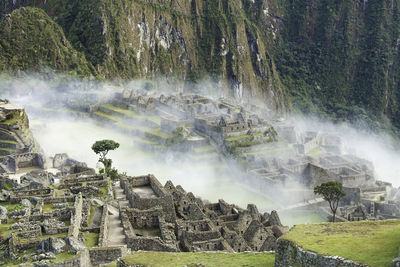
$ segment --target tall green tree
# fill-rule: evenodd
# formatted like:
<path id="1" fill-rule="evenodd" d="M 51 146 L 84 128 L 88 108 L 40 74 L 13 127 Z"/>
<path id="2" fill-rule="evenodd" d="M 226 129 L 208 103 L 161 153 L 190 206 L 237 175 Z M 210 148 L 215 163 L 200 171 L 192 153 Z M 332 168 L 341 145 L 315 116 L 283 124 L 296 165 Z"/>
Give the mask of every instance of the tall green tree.
<path id="1" fill-rule="evenodd" d="M 102 163 L 104 167 L 104 173 L 108 176 L 112 176 L 112 174 L 115 174 L 116 170 L 112 169 L 112 160 L 106 157 L 109 151 L 117 149 L 119 147 L 119 143 L 116 142 L 112 140 L 99 140 L 101 141 L 96 141 L 92 146 L 92 150 L 101 157 L 97 160 Z"/>
<path id="2" fill-rule="evenodd" d="M 329 181 L 327 182 L 322 184 L 314 187 L 314 193 L 322 196 L 324 200 L 328 201 L 330 207 L 333 215 L 333 222 L 335 222 L 336 214 L 339 202 L 342 197 L 346 195 L 345 191 L 343 190 L 342 183 L 338 181 Z"/>

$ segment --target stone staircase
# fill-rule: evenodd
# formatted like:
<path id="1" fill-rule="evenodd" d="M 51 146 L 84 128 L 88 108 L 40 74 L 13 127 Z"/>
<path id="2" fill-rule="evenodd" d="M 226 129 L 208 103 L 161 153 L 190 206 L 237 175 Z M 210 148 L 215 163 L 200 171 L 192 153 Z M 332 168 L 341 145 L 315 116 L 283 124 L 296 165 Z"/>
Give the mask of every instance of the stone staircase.
<path id="1" fill-rule="evenodd" d="M 108 206 L 109 214 L 109 229 L 108 244 L 111 246 L 119 246 L 126 245 L 125 236 L 120 217 L 119 209 L 111 205 Z M 113 186 L 115 199 L 120 207 L 128 207 L 129 205 L 128 201 L 120 185 L 119 181 Z"/>

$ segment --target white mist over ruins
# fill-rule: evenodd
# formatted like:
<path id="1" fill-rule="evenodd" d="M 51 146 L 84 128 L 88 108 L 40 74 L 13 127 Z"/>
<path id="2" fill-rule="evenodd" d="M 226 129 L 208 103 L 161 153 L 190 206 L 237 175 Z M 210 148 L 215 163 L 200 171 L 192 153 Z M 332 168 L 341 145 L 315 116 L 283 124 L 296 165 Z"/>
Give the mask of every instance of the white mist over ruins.
<path id="1" fill-rule="evenodd" d="M 93 234 L 99 247 L 117 246 L 111 250 L 118 255 L 126 255 L 126 249 L 167 251 L 171 252 L 220 250 L 233 252 L 254 251 L 258 252 L 274 250 L 279 237 L 295 224 L 325 222 L 333 215 L 326 202 L 314 194 L 313 187 L 329 180 L 341 181 L 347 195 L 341 200 L 337 218 L 341 221 L 374 220 L 400 218 L 399 193 L 400 154 L 396 150 L 394 141 L 388 136 L 357 130 L 349 124 L 336 124 L 300 115 L 278 114 L 259 101 L 249 102 L 211 93 L 219 86 L 208 81 L 189 88 L 166 83 L 165 79 L 107 83 L 56 76 L 46 80 L 33 76 L 15 79 L 3 76 L 0 81 L 0 89 L 2 101 L 3 122 L 0 166 L 7 182 L 17 189 L 1 196 L 14 204 L 21 202 L 25 213 L 12 211 L 9 218 L 22 219 L 29 209 L 32 218 L 45 220 L 44 226 L 39 226 L 32 220 L 15 225 L 22 232 L 15 235 L 15 247 L 22 250 L 25 245 L 17 238 L 27 235 L 21 228 L 31 227 L 34 235 L 50 234 L 59 233 L 67 236 L 64 243 L 76 252 L 84 250 L 81 241 Z M 118 180 L 114 181 L 98 172 L 103 167 L 91 147 L 94 141 L 112 138 L 121 146 L 108 154 L 120 175 Z M 98 263 L 107 262 L 102 258 L 110 252 L 108 247 L 106 251 L 89 249 L 90 257 L 99 257 Z M 46 247 L 47 243 L 36 244 L 32 240 L 31 246 Z"/>

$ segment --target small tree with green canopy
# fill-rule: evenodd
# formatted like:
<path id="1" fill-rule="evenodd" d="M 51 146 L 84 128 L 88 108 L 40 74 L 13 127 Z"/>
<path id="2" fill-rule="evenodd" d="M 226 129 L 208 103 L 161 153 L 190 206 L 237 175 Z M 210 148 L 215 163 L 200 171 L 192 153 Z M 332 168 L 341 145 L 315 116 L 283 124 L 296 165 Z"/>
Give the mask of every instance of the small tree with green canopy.
<path id="1" fill-rule="evenodd" d="M 104 169 L 99 172 L 104 172 L 106 175 L 111 177 L 112 178 L 116 178 L 117 174 L 117 170 L 111 168 L 112 164 L 112 160 L 107 158 L 106 157 L 106 156 L 110 150 L 114 150 L 118 148 L 120 144 L 112 140 L 99 140 L 101 141 L 97 141 L 92 145 L 92 149 L 97 155 L 98 153 L 100 157 L 98 161 L 102 163 L 104 165 Z"/>
<path id="2" fill-rule="evenodd" d="M 322 184 L 314 187 L 314 193 L 322 196 L 324 200 L 328 201 L 331 210 L 333 215 L 333 222 L 335 222 L 336 213 L 340 199 L 344 196 L 346 195 L 345 191 L 343 190 L 342 183 L 338 181 L 329 181 Z"/>

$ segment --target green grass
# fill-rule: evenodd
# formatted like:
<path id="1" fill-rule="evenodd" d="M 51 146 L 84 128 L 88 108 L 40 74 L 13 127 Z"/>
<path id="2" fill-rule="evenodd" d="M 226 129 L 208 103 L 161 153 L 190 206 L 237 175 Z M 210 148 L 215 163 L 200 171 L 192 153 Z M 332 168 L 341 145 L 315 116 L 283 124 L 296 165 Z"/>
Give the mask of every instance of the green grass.
<path id="1" fill-rule="evenodd" d="M 161 124 L 160 119 L 158 116 L 154 116 L 144 115 L 139 114 L 134 111 L 128 109 L 124 109 L 108 104 L 104 104 L 100 106 L 102 107 L 111 110 L 127 117 L 139 120 L 143 120 L 146 119 L 158 125 L 160 125 Z"/>
<path id="2" fill-rule="evenodd" d="M 107 186 L 102 186 L 97 188 L 100 189 L 102 192 L 103 193 L 99 196 L 107 196 L 108 192 Z"/>
<path id="3" fill-rule="evenodd" d="M 117 120 L 118 122 L 118 118 L 117 118 L 113 116 L 100 111 L 96 111 L 92 113 L 98 116 L 106 118 L 116 122 Z"/>
<path id="4" fill-rule="evenodd" d="M 56 254 L 56 259 L 49 260 L 52 262 L 59 262 L 72 259 L 72 258 L 76 256 L 75 254 L 68 252 L 61 252 L 63 253 Z"/>
<path id="5" fill-rule="evenodd" d="M 18 142 L 11 140 L 6 140 L 0 139 L 0 143 L 5 143 L 14 144 L 18 144 Z"/>
<path id="6" fill-rule="evenodd" d="M 6 148 L 0 147 L 0 150 L 3 151 L 9 151 L 10 152 L 15 150 L 16 149 Z"/>
<path id="7" fill-rule="evenodd" d="M 225 138 L 225 140 L 230 141 L 238 141 L 242 139 L 249 138 L 251 138 L 251 136 L 247 134 L 243 134 L 245 135 L 236 136 L 232 136 L 232 137 Z"/>
<path id="8" fill-rule="evenodd" d="M 92 204 L 90 207 L 89 219 L 88 222 L 88 226 L 90 227 L 92 223 L 95 212 L 95 208 Z"/>
<path id="9" fill-rule="evenodd" d="M 54 211 L 53 204 L 43 204 L 42 208 L 42 212 L 50 212 Z"/>
<path id="10" fill-rule="evenodd" d="M 97 246 L 98 245 L 99 233 L 93 233 L 89 232 L 91 233 L 86 234 L 84 238 L 84 243 L 88 248 Z"/>
<path id="11" fill-rule="evenodd" d="M 345 258 L 374 266 L 391 266 L 391 261 L 398 256 L 400 233 L 400 220 L 386 220 L 388 221 L 368 222 L 370 221 L 358 222 L 332 223 L 301 225 L 296 226 L 288 233 L 281 238 L 293 241 L 304 249 L 325 255 L 331 255 L 340 256 Z"/>
<path id="12" fill-rule="evenodd" d="M 9 191 L 13 189 L 13 187 L 11 183 L 7 182 L 4 183 L 4 188 Z"/>
<path id="13" fill-rule="evenodd" d="M 17 230 L 13 229 L 15 230 L 11 230 L 7 229 L 13 225 L 11 224 L 0 224 L 0 234 L 2 237 L 6 237 L 12 233 L 12 232 Z"/>
<path id="14" fill-rule="evenodd" d="M 146 132 L 152 135 L 157 136 L 164 139 L 167 139 L 172 137 L 171 135 L 165 132 L 164 132 L 160 129 L 156 129 L 152 130 L 149 130 Z"/>
<path id="15" fill-rule="evenodd" d="M 11 212 L 24 209 L 24 206 L 20 204 L 9 204 L 7 207 L 7 211 L 10 212 Z"/>
<path id="16" fill-rule="evenodd" d="M 317 147 L 309 151 L 307 154 L 311 156 L 315 156 L 321 153 L 322 151 L 321 147 L 317 146 L 319 147 Z"/>
<path id="17" fill-rule="evenodd" d="M 155 252 L 137 252 L 122 259 L 124 262 L 130 265 L 160 266 L 168 267 L 177 266 L 188 266 L 192 265 L 196 266 L 200 265 L 209 267 L 232 266 L 259 266 L 265 267 L 274 266 L 275 258 L 275 254 L 265 254 L 261 253 L 257 254 L 253 253 L 177 253 Z M 112 264 L 107 266 L 113 266 Z"/>

